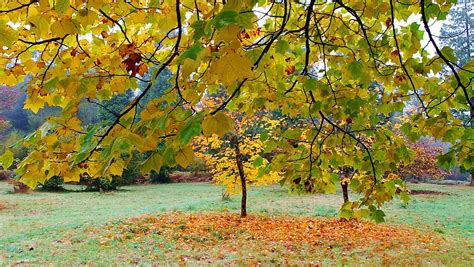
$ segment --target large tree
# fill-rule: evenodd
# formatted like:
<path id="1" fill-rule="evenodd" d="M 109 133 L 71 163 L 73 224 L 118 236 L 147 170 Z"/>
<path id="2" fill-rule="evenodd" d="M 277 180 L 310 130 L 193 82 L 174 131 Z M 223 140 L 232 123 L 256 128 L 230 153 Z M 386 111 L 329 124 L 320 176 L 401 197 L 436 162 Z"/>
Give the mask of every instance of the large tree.
<path id="1" fill-rule="evenodd" d="M 441 36 L 439 37 L 441 42 L 453 50 L 457 57 L 459 66 L 463 66 L 474 59 L 474 2 L 467 0 L 463 0 L 452 8 L 449 13 L 446 21 L 444 21 L 441 30 Z M 474 110 L 471 105 L 470 110 L 465 108 L 457 109 L 453 109 L 452 111 L 456 117 L 460 119 L 466 127 L 474 128 Z M 474 166 L 471 166 L 470 172 L 471 176 L 471 181 L 470 185 L 474 186 Z M 473 96 L 471 94 L 471 101 L 473 100 Z M 470 81 L 472 84 L 472 76 Z"/>
<path id="2" fill-rule="evenodd" d="M 440 39 L 441 43 L 453 49 L 458 59 L 460 67 L 464 65 L 474 58 L 474 3 L 466 0 L 461 3 L 459 3 L 451 9 L 448 15 L 447 20 L 443 21 Z"/>
<path id="3" fill-rule="evenodd" d="M 344 216 L 366 216 L 381 221 L 380 205 L 392 199 L 401 180 L 392 173 L 409 154 L 402 138 L 395 138 L 388 121 L 380 119 L 402 111 L 412 95 L 417 99 L 419 107 L 402 130 L 412 139 L 427 135 L 452 143 L 452 150 L 441 158 L 444 164 L 460 163 L 467 166 L 473 163 L 472 129 L 464 128 L 448 109 L 471 108 L 473 66 L 471 61 L 461 68 L 450 51 L 437 45 L 429 27 L 433 21 L 446 16 L 451 6 L 450 1 L 385 1 L 377 0 L 355 1 L 291 1 L 241 0 L 219 1 L 189 0 L 114 1 L 108 0 L 17 0 L 1 2 L 0 9 L 1 80 L 11 86 L 28 73 L 32 75 L 25 107 L 37 112 L 46 105 L 61 107 L 61 115 L 50 119 L 24 142 L 33 152 L 17 166 L 21 181 L 33 187 L 56 175 L 63 176 L 65 180 L 79 180 L 80 174 L 86 172 L 92 177 L 120 175 L 134 149 L 141 152 L 156 151 L 157 144 L 166 144 L 164 152 L 154 152 L 147 161 L 145 170 L 165 164 L 187 166 L 194 158 L 189 143 L 193 137 L 201 134 L 201 121 L 223 117 L 219 113 L 236 110 L 245 116 L 252 116 L 257 110 L 278 111 L 288 117 L 301 117 L 306 119 L 296 127 L 277 131 L 277 138 L 264 141 L 265 150 L 275 154 L 267 169 L 281 173 L 283 182 L 295 184 L 302 190 L 323 190 L 340 181 L 333 173 L 340 166 L 351 166 L 359 175 L 351 180 L 351 187 L 362 195 L 361 199 L 346 202 L 343 207 Z M 102 102 L 136 87 L 139 81 L 147 85 L 108 125 L 83 127 L 77 117 L 78 107 L 85 98 Z M 152 100 L 145 106 L 143 102 L 164 71 L 169 71 L 171 87 L 160 97 Z M 211 110 L 199 104 L 204 95 L 222 91 L 228 98 Z M 430 54 L 422 42 L 425 35 L 436 53 Z M 384 90 L 370 90 L 373 83 L 382 85 Z M 150 68 L 155 70 L 149 79 L 145 75 Z"/>

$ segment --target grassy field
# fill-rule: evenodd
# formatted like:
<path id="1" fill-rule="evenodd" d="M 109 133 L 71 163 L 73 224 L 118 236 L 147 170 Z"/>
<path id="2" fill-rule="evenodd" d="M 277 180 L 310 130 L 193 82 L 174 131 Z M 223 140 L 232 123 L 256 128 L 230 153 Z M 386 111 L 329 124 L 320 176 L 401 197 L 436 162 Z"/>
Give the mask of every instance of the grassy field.
<path id="1" fill-rule="evenodd" d="M 113 242 L 104 247 L 100 238 L 111 227 L 119 227 L 130 217 L 148 214 L 159 214 L 180 211 L 190 214 L 201 212 L 210 213 L 230 213 L 237 212 L 239 207 L 239 196 L 225 202 L 220 199 L 221 188 L 204 183 L 194 184 L 176 184 L 124 187 L 120 191 L 108 193 L 74 192 L 53 193 L 37 192 L 26 194 L 9 194 L 10 185 L 0 181 L 0 264 L 65 264 L 69 263 L 106 265 L 113 264 L 148 264 L 161 260 L 176 262 L 179 257 L 193 252 L 179 250 L 175 243 L 168 244 L 169 240 L 161 240 L 157 235 L 153 241 L 146 237 L 128 242 Z M 379 254 L 367 254 L 365 250 L 342 251 L 335 247 L 330 254 L 317 254 L 301 250 L 300 257 L 312 257 L 310 262 L 330 263 L 411 264 L 422 264 L 473 265 L 474 225 L 474 189 L 466 186 L 446 186 L 440 185 L 414 184 L 408 186 L 412 189 L 427 190 L 448 193 L 440 195 L 413 195 L 413 201 L 407 206 L 396 200 L 385 207 L 387 224 L 420 229 L 428 235 L 434 235 L 446 240 L 446 247 L 443 253 L 397 255 L 405 261 L 383 263 L 383 255 L 390 252 L 383 251 Z M 288 194 L 286 189 L 276 186 L 260 188 L 252 188 L 249 193 L 249 213 L 263 216 L 326 217 L 336 217 L 341 201 L 341 195 L 302 195 Z M 246 256 L 223 257 L 219 263 L 282 263 L 277 243 L 269 255 L 252 256 L 250 262 Z M 429 258 L 420 260 L 420 255 Z M 157 242 L 161 242 L 159 246 L 153 246 Z M 211 263 L 203 260 L 202 264 Z"/>

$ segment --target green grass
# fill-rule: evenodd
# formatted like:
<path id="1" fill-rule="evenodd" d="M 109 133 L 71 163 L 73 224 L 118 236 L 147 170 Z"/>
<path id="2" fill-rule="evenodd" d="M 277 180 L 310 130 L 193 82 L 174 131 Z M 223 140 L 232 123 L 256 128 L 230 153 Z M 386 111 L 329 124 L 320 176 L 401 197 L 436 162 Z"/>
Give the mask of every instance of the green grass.
<path id="1" fill-rule="evenodd" d="M 26 194 L 13 194 L 6 192 L 11 188 L 6 182 L 0 182 L 0 204 L 7 207 L 0 211 L 0 264 L 23 263 L 49 264 L 82 263 L 93 263 L 101 265 L 135 263 L 146 263 L 151 259 L 139 251 L 142 244 L 129 243 L 126 248 L 104 250 L 100 248 L 97 240 L 90 238 L 89 229 L 98 228 L 109 222 L 118 222 L 132 216 L 173 211 L 198 212 L 203 211 L 215 211 L 238 212 L 240 201 L 239 195 L 227 201 L 220 200 L 221 188 L 207 184 L 175 184 L 125 187 L 119 191 L 110 193 L 76 192 L 53 193 L 37 192 Z M 473 188 L 462 186 L 420 185 L 408 185 L 412 189 L 420 189 L 446 192 L 450 195 L 416 195 L 408 206 L 397 200 L 387 205 L 385 209 L 387 223 L 396 223 L 434 231 L 449 240 L 456 241 L 462 248 L 441 257 L 458 256 L 464 252 L 464 264 L 469 266 L 469 261 L 472 257 L 474 240 L 474 199 Z M 341 195 L 302 195 L 288 194 L 286 189 L 276 186 L 252 188 L 249 193 L 249 213 L 276 215 L 317 216 L 336 216 L 342 200 Z M 162 251 L 153 249 L 154 258 L 161 255 Z M 452 264 L 457 262 L 453 257 Z M 173 244 L 167 244 L 172 248 Z"/>

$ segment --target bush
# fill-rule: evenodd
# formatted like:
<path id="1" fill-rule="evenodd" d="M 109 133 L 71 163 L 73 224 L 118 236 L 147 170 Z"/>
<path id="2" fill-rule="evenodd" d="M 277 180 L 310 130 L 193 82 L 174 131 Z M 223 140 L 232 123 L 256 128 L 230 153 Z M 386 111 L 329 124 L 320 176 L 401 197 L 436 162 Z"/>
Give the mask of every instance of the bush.
<path id="1" fill-rule="evenodd" d="M 66 190 L 63 187 L 64 181 L 62 177 L 58 176 L 54 176 L 44 183 L 46 184 L 44 184 L 39 186 L 38 189 L 40 191 L 62 191 Z"/>
<path id="2" fill-rule="evenodd" d="M 114 179 L 119 185 L 120 186 L 136 184 L 138 180 L 141 180 L 142 176 L 140 172 L 139 173 L 138 168 L 134 168 L 134 166 L 129 166 L 126 170 L 125 168 L 121 177 L 114 177 Z"/>
<path id="3" fill-rule="evenodd" d="M 91 178 L 89 175 L 85 174 L 81 176 L 81 179 L 79 184 L 83 185 L 87 186 L 86 187 L 85 191 L 100 191 L 98 192 L 117 190 L 119 186 L 115 180 L 117 179 L 114 179 L 110 180 L 106 178 Z"/>
<path id="4" fill-rule="evenodd" d="M 208 172 L 206 164 L 204 159 L 202 158 L 197 158 L 195 162 L 193 164 L 186 168 L 186 170 L 192 173 L 197 173 Z"/>
<path id="5" fill-rule="evenodd" d="M 151 171 L 150 176 L 150 182 L 153 183 L 170 183 L 172 182 L 169 175 L 170 168 L 166 166 L 162 166 L 159 173 L 155 172 L 156 171 Z"/>
<path id="6" fill-rule="evenodd" d="M 0 170 L 0 181 L 2 180 L 6 180 L 10 179 L 14 177 L 14 173 L 13 171 L 5 170 Z"/>
<path id="7" fill-rule="evenodd" d="M 86 191 L 97 191 L 101 192 L 106 191 L 110 191 L 117 190 L 119 186 L 115 180 L 115 179 L 110 180 L 106 178 L 99 178 L 93 179 L 89 178 L 90 180 L 88 184 L 87 185 Z"/>
<path id="8" fill-rule="evenodd" d="M 126 169 L 125 168 L 121 177 L 115 177 L 113 178 L 115 182 L 116 182 L 118 186 L 130 185 L 135 184 L 140 182 L 138 181 L 143 181 L 143 176 L 140 172 L 139 170 L 139 166 L 146 160 L 145 154 L 141 154 L 137 152 L 134 152 L 133 156 Z"/>

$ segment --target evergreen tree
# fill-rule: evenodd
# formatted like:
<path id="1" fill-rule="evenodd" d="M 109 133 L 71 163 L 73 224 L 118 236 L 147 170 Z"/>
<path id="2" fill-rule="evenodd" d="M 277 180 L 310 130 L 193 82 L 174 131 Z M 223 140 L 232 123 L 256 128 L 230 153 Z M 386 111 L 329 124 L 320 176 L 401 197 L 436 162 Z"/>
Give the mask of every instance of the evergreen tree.
<path id="1" fill-rule="evenodd" d="M 458 60 L 458 65 L 463 66 L 464 65 L 474 58 L 474 2 L 466 0 L 460 2 L 454 7 L 453 7 L 449 13 L 447 20 L 443 22 L 440 39 L 443 44 L 453 49 Z"/>

